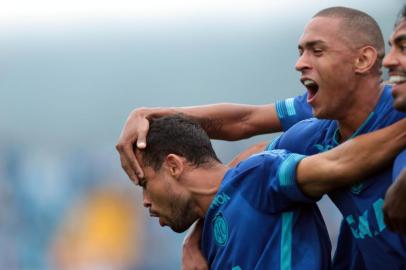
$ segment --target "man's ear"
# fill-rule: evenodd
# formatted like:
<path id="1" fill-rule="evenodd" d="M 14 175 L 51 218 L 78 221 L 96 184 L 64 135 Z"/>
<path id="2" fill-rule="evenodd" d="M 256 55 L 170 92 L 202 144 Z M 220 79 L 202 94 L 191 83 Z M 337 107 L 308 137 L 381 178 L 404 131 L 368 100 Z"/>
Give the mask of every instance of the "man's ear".
<path id="1" fill-rule="evenodd" d="M 374 47 L 370 46 L 363 46 L 359 51 L 358 56 L 355 61 L 355 72 L 358 74 L 363 74 L 368 73 L 375 64 L 377 60 L 378 54 L 377 50 Z"/>
<path id="2" fill-rule="evenodd" d="M 165 161 L 165 166 L 169 171 L 170 174 L 177 179 L 178 179 L 181 174 L 183 173 L 185 164 L 185 159 L 175 154 L 170 154 L 166 156 Z"/>

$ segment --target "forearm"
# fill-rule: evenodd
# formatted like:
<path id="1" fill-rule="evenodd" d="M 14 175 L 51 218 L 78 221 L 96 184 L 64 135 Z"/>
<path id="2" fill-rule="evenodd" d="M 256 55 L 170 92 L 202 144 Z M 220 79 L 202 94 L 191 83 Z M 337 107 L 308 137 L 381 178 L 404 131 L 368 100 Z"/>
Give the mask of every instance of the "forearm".
<path id="1" fill-rule="evenodd" d="M 254 135 L 281 130 L 281 124 L 277 115 L 275 108 L 273 104 L 258 106 L 231 104 L 214 104 L 212 105 L 190 107 L 168 108 L 148 108 L 144 107 L 133 110 L 128 117 L 119 138 L 116 148 L 120 155 L 120 159 L 122 167 L 130 178 L 136 183 L 143 177 L 143 172 L 134 154 L 133 147 L 135 145 L 141 149 L 146 148 L 146 139 L 151 119 L 181 113 L 189 116 L 199 122 L 212 139 L 236 140 L 246 138 Z"/>
<path id="2" fill-rule="evenodd" d="M 275 109 L 274 105 L 270 104 L 266 105 L 251 105 L 227 103 L 221 103 L 208 105 L 184 107 L 160 108 L 142 108 L 137 110 L 148 118 L 154 118 L 179 113 L 187 115 L 195 119 L 205 130 L 211 139 L 237 140 L 247 138 L 255 135 L 281 131 L 281 125 Z"/>
<path id="3" fill-rule="evenodd" d="M 316 197 L 333 190 L 337 188 L 353 184 L 361 180 L 368 175 L 388 165 L 394 158 L 406 145 L 406 118 L 388 127 L 372 133 L 363 135 L 350 140 L 331 150 L 323 153 L 305 158 L 299 164 L 297 170 L 297 183 L 305 194 Z"/>

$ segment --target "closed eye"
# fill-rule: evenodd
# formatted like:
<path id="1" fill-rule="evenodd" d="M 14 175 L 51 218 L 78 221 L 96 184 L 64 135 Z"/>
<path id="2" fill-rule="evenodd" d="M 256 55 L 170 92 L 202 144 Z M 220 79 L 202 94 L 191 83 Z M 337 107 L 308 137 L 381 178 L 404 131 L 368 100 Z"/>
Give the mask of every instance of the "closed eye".
<path id="1" fill-rule="evenodd" d="M 139 186 L 143 188 L 144 189 L 145 189 L 147 185 L 147 181 L 146 178 L 141 178 L 139 181 Z"/>
<path id="2" fill-rule="evenodd" d="M 318 56 L 322 55 L 323 51 L 323 49 L 318 48 L 314 48 L 313 51 L 313 55 L 314 53 L 317 57 Z"/>

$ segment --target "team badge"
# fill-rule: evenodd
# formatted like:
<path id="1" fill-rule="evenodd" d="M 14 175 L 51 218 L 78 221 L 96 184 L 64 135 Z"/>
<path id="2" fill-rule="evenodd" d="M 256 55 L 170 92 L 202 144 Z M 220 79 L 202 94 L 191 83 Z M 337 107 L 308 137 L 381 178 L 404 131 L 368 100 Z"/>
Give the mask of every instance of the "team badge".
<path id="1" fill-rule="evenodd" d="M 228 226 L 226 221 L 223 216 L 221 212 L 220 212 L 216 214 L 216 215 L 213 219 L 213 226 L 214 238 L 217 244 L 221 246 L 224 246 L 227 242 L 229 235 Z"/>

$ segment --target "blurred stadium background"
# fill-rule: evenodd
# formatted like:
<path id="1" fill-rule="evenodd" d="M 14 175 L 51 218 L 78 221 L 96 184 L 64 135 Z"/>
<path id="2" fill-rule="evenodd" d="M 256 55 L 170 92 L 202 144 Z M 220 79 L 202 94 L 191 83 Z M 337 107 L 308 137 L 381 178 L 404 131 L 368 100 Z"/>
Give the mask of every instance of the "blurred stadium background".
<path id="1" fill-rule="evenodd" d="M 377 19 L 387 40 L 403 0 L 375 1 L 367 0 L 349 1 L 301 1 L 297 0 L 245 1 L 212 0 L 208 1 L 157 0 L 113 1 L 54 1 L 46 0 L 32 1 L 17 0 L 1 4 L 0 14 L 0 269 L 138 269 L 180 269 L 181 243 L 184 236 L 160 227 L 156 219 L 150 219 L 141 205 L 141 191 L 131 184 L 122 170 L 114 146 L 129 112 L 138 106 L 180 106 L 222 102 L 262 104 L 303 93 L 294 65 L 297 58 L 297 42 L 305 24 L 316 11 L 329 6 L 342 5 L 364 10 Z M 239 142 L 213 142 L 221 159 L 225 162 L 250 145 L 261 140 L 271 140 L 272 136 L 262 136 Z M 334 242 L 336 238 L 340 216 L 328 200 L 324 199 L 320 202 Z"/>

